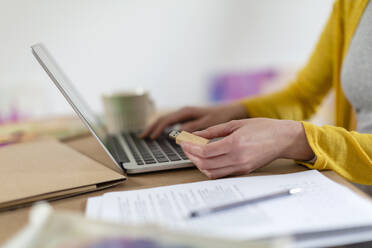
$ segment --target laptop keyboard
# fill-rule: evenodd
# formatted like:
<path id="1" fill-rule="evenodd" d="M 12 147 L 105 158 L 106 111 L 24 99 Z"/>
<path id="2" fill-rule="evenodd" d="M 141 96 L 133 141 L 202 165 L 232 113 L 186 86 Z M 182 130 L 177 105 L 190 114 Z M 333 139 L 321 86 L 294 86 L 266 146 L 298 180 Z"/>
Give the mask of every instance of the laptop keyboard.
<path id="1" fill-rule="evenodd" d="M 138 165 L 151 164 L 168 162 L 173 161 L 189 160 L 183 152 L 180 146 L 175 143 L 174 141 L 169 139 L 165 136 L 163 136 L 155 140 L 143 139 L 139 138 L 136 133 L 130 132 L 132 133 L 123 133 L 122 136 L 125 140 L 128 145 L 135 160 Z M 112 137 L 115 142 L 111 142 L 113 147 L 112 151 L 120 156 L 117 156 L 121 162 L 125 163 L 129 162 L 128 156 L 126 155 L 117 138 L 118 137 Z"/>
<path id="2" fill-rule="evenodd" d="M 109 145 L 110 143 L 111 152 L 114 154 L 115 158 L 121 162 L 126 163 L 130 162 L 130 161 L 126 153 L 125 153 L 116 136 L 109 136 L 107 137 L 108 141 Z"/>
<path id="3" fill-rule="evenodd" d="M 169 142 L 171 145 L 182 159 L 187 160 L 188 160 L 188 158 L 184 153 L 181 147 L 177 144 L 176 143 L 176 142 L 172 140 L 172 141 Z"/>
<path id="4" fill-rule="evenodd" d="M 182 159 L 172 150 L 168 144 L 171 142 L 168 142 L 164 139 L 160 139 L 158 142 L 159 145 L 166 155 L 171 161 L 178 161 Z"/>

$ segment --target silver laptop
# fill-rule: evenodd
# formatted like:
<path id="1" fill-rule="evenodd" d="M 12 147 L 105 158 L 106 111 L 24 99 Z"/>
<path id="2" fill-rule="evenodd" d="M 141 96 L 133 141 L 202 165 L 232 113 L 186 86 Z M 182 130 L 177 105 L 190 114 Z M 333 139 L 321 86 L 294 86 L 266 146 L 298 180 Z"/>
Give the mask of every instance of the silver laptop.
<path id="1" fill-rule="evenodd" d="M 94 114 L 86 103 L 74 88 L 72 84 L 52 57 L 45 47 L 41 44 L 36 44 L 31 47 L 34 56 L 49 76 L 59 90 L 80 118 L 117 166 L 126 172 L 130 174 L 180 168 L 194 166 L 191 162 L 185 155 L 180 147 L 173 141 L 169 139 L 166 134 L 156 140 L 144 140 L 139 138 L 138 133 L 132 132 L 125 132 L 121 134 L 113 135 L 108 134 L 103 123 L 98 116 Z"/>

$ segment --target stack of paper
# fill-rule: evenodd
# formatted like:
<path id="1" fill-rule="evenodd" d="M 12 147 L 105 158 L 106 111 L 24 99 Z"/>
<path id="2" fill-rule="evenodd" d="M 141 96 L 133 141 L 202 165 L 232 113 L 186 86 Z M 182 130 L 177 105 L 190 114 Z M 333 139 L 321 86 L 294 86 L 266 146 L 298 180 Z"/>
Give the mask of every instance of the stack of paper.
<path id="1" fill-rule="evenodd" d="M 244 177 L 224 179 L 162 187 L 131 191 L 108 193 L 100 197 L 90 198 L 87 204 L 86 217 L 128 224 L 153 223 L 169 227 L 221 237 L 243 239 L 253 239 L 280 236 L 281 235 L 324 231 L 372 225 L 372 205 L 370 201 L 357 195 L 345 187 L 341 186 L 330 180 L 316 170 L 290 174 L 269 176 Z M 303 188 L 303 193 L 267 201 L 203 217 L 192 219 L 188 218 L 190 211 L 210 206 L 216 206 L 226 203 L 247 199 L 289 188 Z"/>

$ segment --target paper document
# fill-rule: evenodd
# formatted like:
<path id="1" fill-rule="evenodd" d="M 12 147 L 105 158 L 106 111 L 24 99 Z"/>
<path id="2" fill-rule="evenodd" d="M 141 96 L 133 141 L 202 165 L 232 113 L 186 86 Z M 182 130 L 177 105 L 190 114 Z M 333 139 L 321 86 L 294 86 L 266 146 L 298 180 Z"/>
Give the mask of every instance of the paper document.
<path id="1" fill-rule="evenodd" d="M 316 170 L 280 175 L 231 178 L 147 189 L 121 192 L 108 193 L 88 200 L 86 213 L 86 217 L 128 224 L 147 223 L 154 223 L 177 229 L 188 230 L 209 235 L 231 238 L 250 239 L 268 237 L 298 232 L 319 231 L 372 224 L 372 206 L 371 202 L 357 195 L 348 189 L 335 183 L 324 176 Z M 291 196 L 279 198 L 250 205 L 194 219 L 187 218 L 191 211 L 206 207 L 216 206 L 226 203 L 247 199 L 291 188 L 302 188 L 304 192 Z"/>

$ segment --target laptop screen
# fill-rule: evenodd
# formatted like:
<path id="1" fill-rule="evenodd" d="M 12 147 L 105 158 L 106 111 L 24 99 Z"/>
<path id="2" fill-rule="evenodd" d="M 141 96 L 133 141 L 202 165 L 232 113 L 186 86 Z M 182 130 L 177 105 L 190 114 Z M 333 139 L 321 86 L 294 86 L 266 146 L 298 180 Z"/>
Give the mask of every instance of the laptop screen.
<path id="1" fill-rule="evenodd" d="M 34 55 L 40 64 L 44 69 L 47 73 L 51 79 L 84 123 L 92 133 L 95 136 L 106 151 L 115 162 L 117 162 L 106 147 L 107 133 L 102 122 L 100 120 L 89 107 L 73 86 L 71 82 L 59 67 L 45 47 L 41 44 L 36 44 L 31 47 Z"/>

